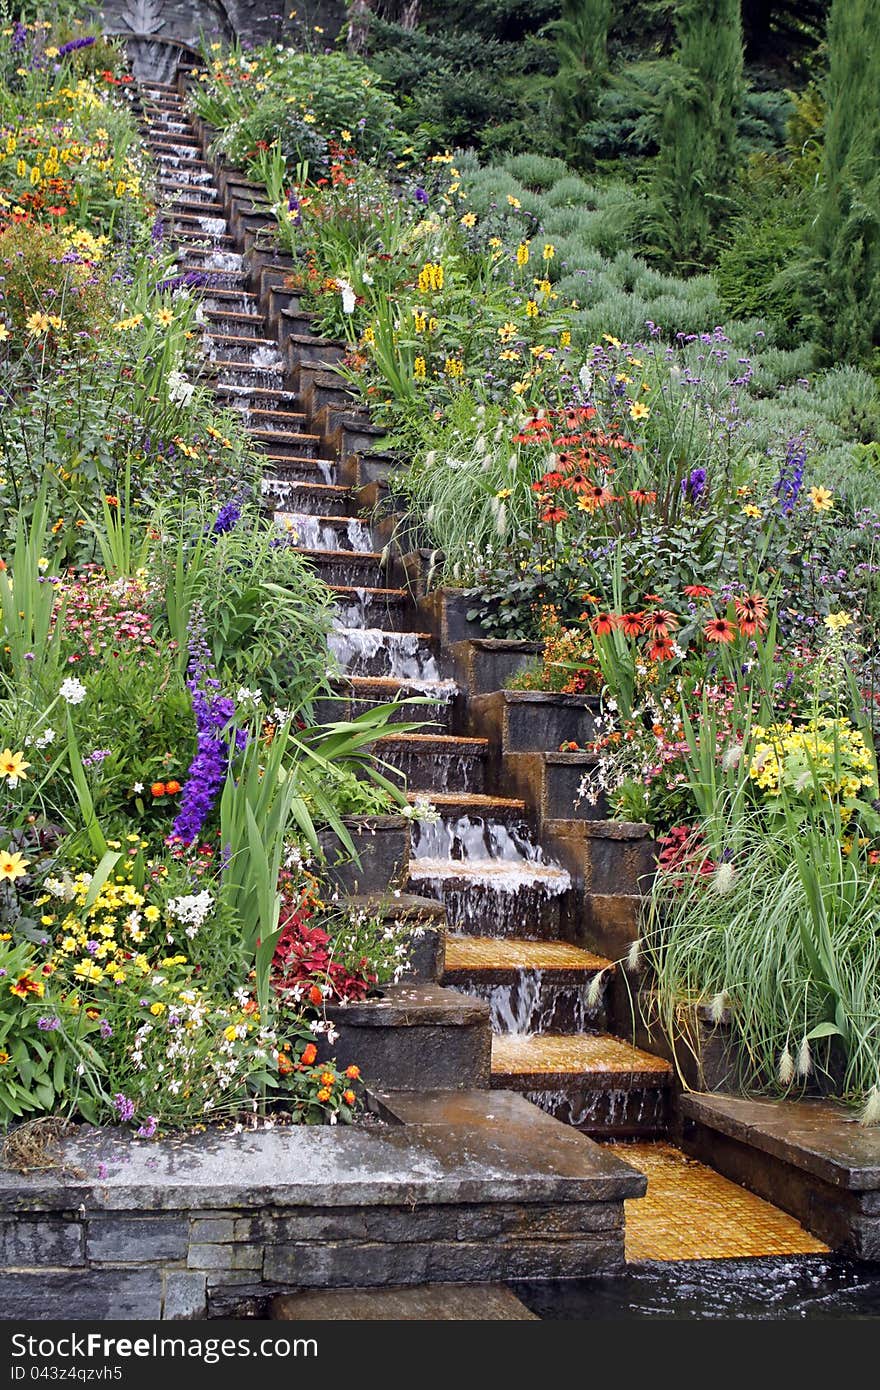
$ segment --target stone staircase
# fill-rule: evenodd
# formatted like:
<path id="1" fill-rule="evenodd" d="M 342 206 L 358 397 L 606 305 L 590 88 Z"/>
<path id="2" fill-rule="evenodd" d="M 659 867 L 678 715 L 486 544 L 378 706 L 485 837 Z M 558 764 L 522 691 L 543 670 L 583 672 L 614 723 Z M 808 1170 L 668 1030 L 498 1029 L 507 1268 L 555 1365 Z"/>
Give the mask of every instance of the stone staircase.
<path id="1" fill-rule="evenodd" d="M 358 407 L 334 370 L 344 346 L 318 337 L 298 296 L 283 283 L 290 269 L 274 252 L 261 250 L 257 233 L 273 221 L 261 188 L 208 155 L 209 134 L 188 120 L 179 89 L 144 83 L 141 98 L 147 141 L 156 160 L 166 231 L 179 248 L 180 270 L 201 281 L 204 373 L 220 404 L 239 411 L 264 464 L 263 503 L 287 541 L 307 557 L 337 597 L 329 645 L 340 671 L 318 717 L 348 718 L 376 703 L 417 695 L 425 704 L 401 707 L 400 720 L 425 719 L 423 732 L 390 734 L 376 743 L 375 756 L 406 779 L 408 797 L 427 797 L 440 814 L 436 823 L 416 821 L 402 855 L 385 855 L 387 870 L 399 869 L 406 907 L 446 916 L 445 948 L 432 953 L 437 980 L 412 981 L 363 1011 L 359 1027 L 422 1020 L 421 1046 L 451 1035 L 431 1034 L 428 1018 L 473 1028 L 475 1018 L 492 1022 L 489 1074 L 479 1050 L 458 1052 L 466 1074 L 444 1083 L 456 1088 L 485 1085 L 518 1093 L 592 1137 L 656 1136 L 667 1128 L 672 1072 L 668 1062 L 635 1046 L 617 960 L 636 934 L 639 880 L 652 866 L 647 828 L 586 819 L 573 804 L 587 755 L 557 751 L 561 742 L 588 740 L 594 704 L 586 697 L 543 696 L 504 689 L 504 683 L 536 649 L 533 644 L 489 641 L 470 625 L 454 592 L 424 593 L 418 554 L 401 556 L 387 543 L 388 526 L 363 520 L 386 493 L 393 462 L 382 450 L 381 432 Z M 419 1056 L 412 1056 L 413 1074 L 373 1076 L 379 1087 L 416 1090 Z M 349 1010 L 343 1021 L 342 1055 L 354 1024 Z M 351 1052 L 364 1057 L 363 1032 Z M 349 877 L 348 891 L 364 889 Z"/>

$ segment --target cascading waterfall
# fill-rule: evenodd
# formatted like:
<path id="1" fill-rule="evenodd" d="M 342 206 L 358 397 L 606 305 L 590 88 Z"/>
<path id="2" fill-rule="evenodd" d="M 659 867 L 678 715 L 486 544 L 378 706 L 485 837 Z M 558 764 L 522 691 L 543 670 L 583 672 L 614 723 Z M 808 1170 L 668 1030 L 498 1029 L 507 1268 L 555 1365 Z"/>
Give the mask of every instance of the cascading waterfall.
<path id="1" fill-rule="evenodd" d="M 276 520 L 299 547 L 309 550 L 337 551 L 344 550 L 360 553 L 370 553 L 374 549 L 370 528 L 356 518 L 348 519 L 344 533 L 318 516 L 295 512 L 284 511 L 276 515 Z"/>
<path id="2" fill-rule="evenodd" d="M 419 892 L 443 901 L 450 929 L 467 934 L 534 937 L 554 900 L 567 891 L 571 883 L 568 871 L 546 859 L 540 846 L 531 841 L 527 828 L 478 817 L 464 817 L 414 825 L 410 881 Z"/>
<path id="3" fill-rule="evenodd" d="M 337 609 L 339 614 L 328 637 L 328 643 L 342 670 L 348 674 L 395 677 L 406 680 L 439 681 L 439 673 L 434 655 L 420 640 L 418 634 L 390 631 L 359 625 L 350 621 L 363 611 L 360 605 L 347 604 Z"/>

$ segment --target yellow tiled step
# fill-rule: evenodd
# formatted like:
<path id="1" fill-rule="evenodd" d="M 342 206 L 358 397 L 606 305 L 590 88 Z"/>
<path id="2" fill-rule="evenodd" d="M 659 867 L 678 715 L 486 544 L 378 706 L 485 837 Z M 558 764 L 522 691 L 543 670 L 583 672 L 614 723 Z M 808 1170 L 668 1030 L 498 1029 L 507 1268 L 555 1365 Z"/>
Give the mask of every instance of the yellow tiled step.
<path id="1" fill-rule="evenodd" d="M 521 799 L 474 793 L 432 793 L 430 797 L 431 804 L 441 810 L 461 810 L 461 813 L 521 812 L 525 812 L 525 802 Z M 419 797 L 424 797 L 424 792 L 408 793 L 408 799 L 412 801 Z"/>
<path id="2" fill-rule="evenodd" d="M 533 1078 L 537 1084 L 550 1084 L 557 1079 L 594 1077 L 597 1085 L 608 1088 L 609 1084 L 621 1089 L 641 1085 L 665 1085 L 671 1080 L 672 1068 L 667 1061 L 639 1049 L 622 1039 L 603 1033 L 581 1033 L 572 1035 L 550 1034 L 517 1035 L 507 1034 L 493 1036 L 491 1066 L 492 1075 L 496 1080 Z"/>
<path id="3" fill-rule="evenodd" d="M 626 1201 L 626 1257 L 629 1262 L 698 1260 L 825 1253 L 829 1248 L 803 1228 L 796 1219 L 666 1143 L 610 1145 L 617 1156 L 646 1174 L 649 1183 L 645 1197 Z"/>
<path id="4" fill-rule="evenodd" d="M 565 942 L 507 938 L 449 935 L 446 944 L 446 974 L 512 973 L 522 970 L 584 974 L 615 968 L 611 961 Z"/>

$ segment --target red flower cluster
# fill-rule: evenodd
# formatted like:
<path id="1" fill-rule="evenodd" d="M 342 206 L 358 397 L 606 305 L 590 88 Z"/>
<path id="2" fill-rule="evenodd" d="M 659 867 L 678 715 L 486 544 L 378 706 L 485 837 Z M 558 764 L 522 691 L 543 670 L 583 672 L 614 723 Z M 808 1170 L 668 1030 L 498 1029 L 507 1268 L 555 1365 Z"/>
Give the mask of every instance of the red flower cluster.
<path id="1" fill-rule="evenodd" d="M 329 999 L 358 1002 L 365 998 L 369 989 L 376 981 L 376 975 L 370 971 L 366 957 L 359 964 L 359 973 L 352 973 L 339 963 L 332 960 L 329 934 L 319 926 L 309 927 L 308 920 L 312 914 L 307 904 L 288 902 L 281 909 L 281 931 L 276 945 L 273 963 L 273 985 L 281 994 L 296 991 L 300 999 L 307 999 L 314 1007 L 321 1007 L 328 999 L 325 990 L 330 987 Z"/>

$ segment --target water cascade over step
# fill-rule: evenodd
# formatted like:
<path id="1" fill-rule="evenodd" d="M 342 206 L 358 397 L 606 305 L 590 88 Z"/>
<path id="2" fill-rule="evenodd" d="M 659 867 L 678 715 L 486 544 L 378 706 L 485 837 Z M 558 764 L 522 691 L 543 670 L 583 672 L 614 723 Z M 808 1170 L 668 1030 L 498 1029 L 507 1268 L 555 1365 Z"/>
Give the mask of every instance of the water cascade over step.
<path id="1" fill-rule="evenodd" d="M 293 335 L 282 318 L 266 319 L 259 264 L 244 255 L 225 211 L 231 186 L 245 189 L 249 213 L 254 189 L 246 180 L 224 181 L 222 195 L 180 98 L 163 90 L 149 142 L 157 161 L 168 232 L 177 241 L 180 270 L 198 288 L 205 372 L 220 404 L 237 410 L 263 460 L 262 497 L 282 536 L 312 563 L 336 595 L 328 655 L 335 689 L 321 704 L 327 718 L 348 718 L 372 704 L 420 696 L 422 706 L 401 705 L 401 722 L 425 720 L 420 733 L 390 734 L 376 743 L 375 756 L 408 784 L 410 800 L 430 802 L 438 819 L 414 822 L 408 892 L 444 904 L 448 927 L 444 984 L 489 1002 L 494 1033 L 491 1085 L 527 1096 L 549 1112 L 595 1135 L 652 1134 L 665 1124 L 668 1066 L 603 1031 L 612 964 L 564 939 L 564 907 L 572 891 L 569 873 L 548 856 L 530 829 L 528 806 L 493 785 L 497 769 L 490 740 L 464 725 L 459 685 L 451 678 L 452 661 L 407 589 L 396 586 L 385 565 L 385 550 L 359 512 L 358 486 L 368 496 L 382 468 L 378 428 L 353 409 L 322 406 L 321 391 L 345 393 L 347 383 L 330 375 L 342 349 L 310 333 L 311 317 L 300 314 Z M 284 275 L 270 269 L 270 282 L 281 286 Z"/>

